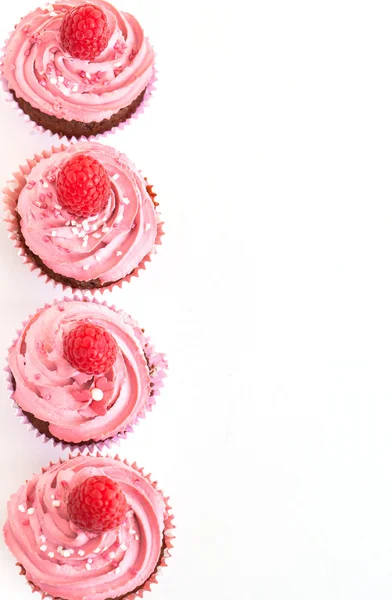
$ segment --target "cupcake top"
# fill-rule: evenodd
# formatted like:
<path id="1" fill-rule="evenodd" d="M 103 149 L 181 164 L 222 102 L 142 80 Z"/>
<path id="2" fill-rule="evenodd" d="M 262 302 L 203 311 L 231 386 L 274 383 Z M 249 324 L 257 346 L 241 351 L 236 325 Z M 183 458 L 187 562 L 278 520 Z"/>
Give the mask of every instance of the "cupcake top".
<path id="1" fill-rule="evenodd" d="M 103 600 L 120 597 L 134 590 L 147 581 L 154 571 L 162 553 L 164 524 L 167 514 L 164 500 L 161 493 L 136 469 L 116 459 L 99 456 L 79 456 L 51 466 L 40 475 L 35 475 L 12 496 L 8 504 L 8 519 L 4 527 L 4 538 L 10 550 L 26 571 L 26 578 L 44 592 L 54 597 L 69 600 Z"/>
<path id="2" fill-rule="evenodd" d="M 25 16 L 12 33 L 6 47 L 3 69 L 10 90 L 39 110 L 55 117 L 87 123 L 109 119 L 122 109 L 132 104 L 146 88 L 153 76 L 154 52 L 140 25 L 132 15 L 117 10 L 110 4 L 102 0 L 94 0 L 93 5 L 104 13 L 105 33 L 93 23 L 92 31 L 98 33 L 98 40 L 104 36 L 105 47 L 100 54 L 91 60 L 77 57 L 86 55 L 75 51 L 75 46 L 67 42 L 64 36 L 73 37 L 72 24 L 63 29 L 64 20 L 74 8 L 86 4 L 85 0 L 62 0 L 52 4 L 48 3 Z"/>
<path id="3" fill-rule="evenodd" d="M 125 314 L 93 301 L 67 300 L 43 308 L 28 321 L 18 339 L 10 350 L 8 360 L 14 383 L 13 398 L 22 410 L 47 423 L 52 437 L 70 443 L 79 443 L 104 440 L 123 432 L 153 405 L 167 364 L 162 354 L 156 354 L 135 321 Z"/>
<path id="4" fill-rule="evenodd" d="M 54 273 L 80 282 L 95 281 L 99 287 L 115 282 L 130 274 L 154 247 L 157 237 L 159 217 L 145 180 L 136 168 L 125 156 L 111 147 L 94 142 L 84 142 L 72 145 L 61 151 L 57 150 L 47 158 L 42 159 L 32 169 L 18 198 L 17 209 L 20 219 L 20 226 L 26 245 Z M 59 175 L 71 160 L 75 162 L 77 156 L 90 158 L 101 165 L 108 178 L 106 201 L 89 216 L 75 215 L 75 208 L 69 203 L 65 194 L 60 196 Z M 80 185 L 88 191 L 84 181 L 91 183 L 88 176 L 92 169 L 81 166 L 85 178 Z M 68 181 L 67 193 L 72 194 L 73 183 Z M 76 168 L 72 162 L 71 167 Z"/>

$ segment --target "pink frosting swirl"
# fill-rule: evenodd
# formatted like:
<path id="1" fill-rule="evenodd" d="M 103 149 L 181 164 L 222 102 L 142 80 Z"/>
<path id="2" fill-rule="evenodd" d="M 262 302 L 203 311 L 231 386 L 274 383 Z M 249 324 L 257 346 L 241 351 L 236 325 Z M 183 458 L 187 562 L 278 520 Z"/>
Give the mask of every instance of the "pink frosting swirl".
<path id="1" fill-rule="evenodd" d="M 147 581 L 155 569 L 162 551 L 164 523 L 166 510 L 163 497 L 139 471 L 116 459 L 106 457 L 78 456 L 62 463 L 51 466 L 40 475 L 36 475 L 13 495 L 8 504 L 8 519 L 4 527 L 5 541 L 12 553 L 25 569 L 27 579 L 49 595 L 67 600 L 102 600 L 119 597 L 130 592 Z M 130 508 L 124 523 L 116 530 L 95 534 L 84 532 L 69 520 L 66 504 L 70 488 L 95 475 L 105 475 L 118 483 L 124 493 Z"/>
<path id="2" fill-rule="evenodd" d="M 8 360 L 15 382 L 14 400 L 23 410 L 48 423 L 51 435 L 66 442 L 81 443 L 93 440 L 97 442 L 115 436 L 137 421 L 138 417 L 149 407 L 155 384 L 158 383 L 156 374 L 157 362 L 166 367 L 166 361 L 162 355 L 156 355 L 151 359 L 155 364 L 149 364 L 146 357 L 147 342 L 136 322 L 123 312 L 119 312 L 97 302 L 70 300 L 45 307 L 28 321 L 19 338 L 10 350 Z M 119 349 L 116 361 L 111 369 L 102 376 L 92 376 L 81 373 L 69 364 L 63 355 L 63 341 L 66 334 L 80 322 L 91 322 L 104 328 L 115 338 Z"/>
<path id="3" fill-rule="evenodd" d="M 70 146 L 65 150 L 40 161 L 32 170 L 18 198 L 17 210 L 20 216 L 20 227 L 26 243 L 33 253 L 39 256 L 48 268 L 61 275 L 81 281 L 99 280 L 101 285 L 117 281 L 130 274 L 154 247 L 157 235 L 159 217 L 148 191 L 146 182 L 133 164 L 122 154 L 111 147 L 94 142 L 84 142 Z M 111 192 L 108 204 L 100 213 L 85 219 L 71 214 L 58 203 L 56 186 L 57 174 L 61 166 L 73 156 L 80 153 L 92 156 L 103 164 L 111 181 Z"/>
<path id="4" fill-rule="evenodd" d="M 121 109 L 130 105 L 142 92 L 153 77 L 154 52 L 141 27 L 132 15 L 118 11 L 110 4 L 102 0 L 94 0 L 94 3 L 105 11 L 110 29 L 110 38 L 108 46 L 96 60 L 91 62 L 74 59 L 62 50 L 60 38 L 60 29 L 64 15 L 70 8 L 85 3 L 85 0 L 62 0 L 44 8 L 39 8 L 25 16 L 17 26 L 7 45 L 4 63 L 4 75 L 11 89 L 20 97 L 47 114 L 68 120 L 74 120 L 87 123 L 109 119 Z"/>

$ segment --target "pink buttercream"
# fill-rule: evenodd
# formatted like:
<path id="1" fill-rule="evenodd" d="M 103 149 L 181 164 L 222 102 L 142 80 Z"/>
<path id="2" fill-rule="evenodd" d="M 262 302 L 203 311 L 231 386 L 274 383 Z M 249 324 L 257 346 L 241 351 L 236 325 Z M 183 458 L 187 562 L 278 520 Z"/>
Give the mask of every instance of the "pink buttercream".
<path id="1" fill-rule="evenodd" d="M 9 351 L 8 361 L 16 386 L 13 396 L 14 400 L 24 411 L 34 414 L 36 418 L 49 423 L 49 429 L 52 436 L 66 442 L 81 443 L 91 440 L 98 441 L 106 439 L 126 430 L 149 406 L 151 392 L 154 392 L 154 365 L 149 365 L 144 352 L 146 341 L 136 322 L 123 312 L 118 312 L 102 304 L 87 301 L 71 300 L 45 307 L 29 320 L 18 339 Z M 63 354 L 63 340 L 65 335 L 80 322 L 92 322 L 105 328 L 115 339 L 119 348 L 116 362 L 110 370 L 101 376 L 91 376 L 79 372 L 66 361 Z M 164 356 L 160 355 L 160 363 L 165 364 Z M 98 395 L 98 401 L 93 397 Z"/>
<path id="2" fill-rule="evenodd" d="M 125 156 L 111 147 L 94 142 L 84 142 L 69 146 L 64 152 L 56 153 L 38 163 L 32 170 L 18 198 L 17 210 L 20 216 L 20 227 L 27 245 L 33 253 L 41 258 L 45 265 L 58 274 L 81 281 L 99 280 L 102 285 L 117 281 L 131 273 L 153 248 L 157 236 L 158 216 L 147 189 L 147 184 L 137 169 Z M 56 185 L 57 173 L 63 164 L 77 153 L 87 154 L 99 160 L 104 166 L 111 180 L 111 194 L 107 206 L 97 215 L 84 219 L 71 214 L 58 203 Z"/>
<path id="3" fill-rule="evenodd" d="M 162 495 L 139 471 L 116 459 L 99 456 L 80 456 L 51 466 L 40 475 L 36 475 L 13 495 L 8 504 L 8 519 L 4 527 L 4 538 L 10 550 L 26 571 L 26 578 L 47 594 L 67 600 L 104 600 L 118 597 L 131 592 L 149 579 L 159 561 L 162 547 L 166 507 Z M 125 495 L 130 508 L 124 523 L 118 529 L 99 534 L 85 533 L 69 520 L 66 504 L 70 489 L 87 478 L 96 475 L 106 475 L 118 483 Z"/>
<path id="4" fill-rule="evenodd" d="M 154 52 L 141 27 L 132 15 L 118 11 L 110 4 L 102 0 L 93 0 L 95 4 L 104 10 L 107 16 L 111 34 L 108 46 L 96 60 L 91 62 L 74 59 L 62 50 L 60 38 L 60 29 L 64 15 L 70 8 L 85 3 L 85 0 L 62 0 L 44 8 L 39 8 L 25 16 L 17 26 L 7 44 L 4 62 L 4 74 L 9 86 L 16 94 L 43 112 L 61 118 L 87 123 L 109 119 L 121 109 L 130 105 L 148 85 L 153 76 Z"/>

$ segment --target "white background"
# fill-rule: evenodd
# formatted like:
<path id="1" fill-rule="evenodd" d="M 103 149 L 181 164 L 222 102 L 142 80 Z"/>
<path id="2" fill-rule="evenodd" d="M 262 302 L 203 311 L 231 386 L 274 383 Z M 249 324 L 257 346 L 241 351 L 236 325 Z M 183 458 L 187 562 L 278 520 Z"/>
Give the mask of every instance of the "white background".
<path id="1" fill-rule="evenodd" d="M 107 297 L 136 317 L 170 361 L 170 374 L 158 405 L 120 451 L 148 468 L 172 497 L 179 533 L 172 562 L 150 597 L 154 600 L 298 600 L 390 600 L 392 593 L 392 377 L 392 83 L 392 7 L 389 0 L 285 0 L 246 1 L 117 0 L 118 6 L 135 12 L 159 51 L 160 86 L 147 112 L 132 126 L 106 140 L 129 155 L 156 186 L 167 226 L 163 247 L 140 279 Z M 0 270 L 1 360 L 20 321 L 46 301 L 60 294 L 28 272 L 13 250 L 4 229 L 0 238 Z M 59 455 L 23 429 L 14 417 L 3 384 L 0 408 L 0 453 L 1 457 L 0 520 L 6 519 L 6 499 L 31 473 Z M 52 143 L 49 134 L 35 136 L 3 99 L 0 104 L 0 179 L 4 184 L 18 164 Z M 1 598 L 27 600 L 32 596 L 14 568 L 13 559 L 0 541 Z M 0 24 L 1 39 L 24 13 L 36 6 L 33 0 L 16 0 L 2 5 Z"/>

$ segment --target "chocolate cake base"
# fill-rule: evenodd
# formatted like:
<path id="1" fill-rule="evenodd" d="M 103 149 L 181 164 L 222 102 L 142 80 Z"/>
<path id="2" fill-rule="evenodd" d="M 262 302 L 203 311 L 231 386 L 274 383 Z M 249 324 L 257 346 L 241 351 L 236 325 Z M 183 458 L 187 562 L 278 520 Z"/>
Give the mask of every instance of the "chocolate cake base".
<path id="1" fill-rule="evenodd" d="M 74 120 L 70 121 L 47 114 L 34 107 L 28 102 L 22 98 L 18 98 L 14 90 L 10 90 L 19 106 L 37 125 L 39 125 L 55 134 L 68 137 L 70 139 L 73 137 L 77 138 L 95 136 L 109 131 L 131 117 L 136 111 L 142 102 L 147 88 L 128 106 L 121 109 L 110 118 L 97 122 L 84 123 Z"/>

